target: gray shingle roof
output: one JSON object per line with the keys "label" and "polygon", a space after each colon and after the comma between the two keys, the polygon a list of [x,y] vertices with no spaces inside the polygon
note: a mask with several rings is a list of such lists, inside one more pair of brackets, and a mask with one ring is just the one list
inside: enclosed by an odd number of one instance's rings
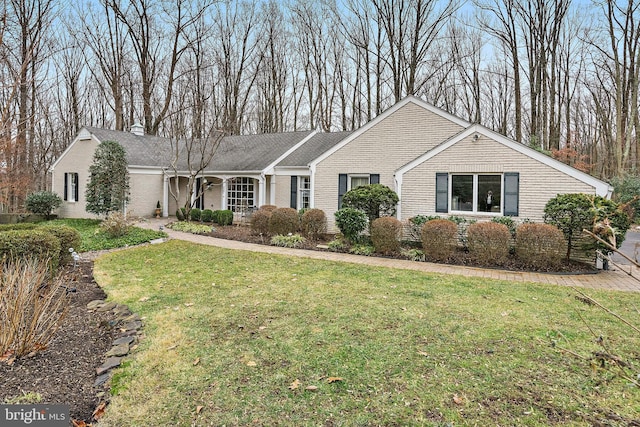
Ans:
{"label": "gray shingle roof", "polygon": [[308,141],[281,161],[277,166],[293,167],[298,166],[306,166],[322,154],[337,144],[353,132],[347,131],[342,132],[322,133],[316,134]]}
{"label": "gray shingle roof", "polygon": [[[261,171],[313,132],[305,131],[303,132],[289,132],[269,134],[227,136],[222,139],[210,165],[206,169],[210,171]],[[137,166],[162,167],[169,166],[172,156],[171,141],[166,138],[148,135],[136,135],[130,132],[116,131],[90,127],[85,128],[101,141],[111,140],[120,143],[127,153],[127,164]],[[179,169],[186,170],[186,162],[184,156],[181,156],[181,160],[178,164]]]}

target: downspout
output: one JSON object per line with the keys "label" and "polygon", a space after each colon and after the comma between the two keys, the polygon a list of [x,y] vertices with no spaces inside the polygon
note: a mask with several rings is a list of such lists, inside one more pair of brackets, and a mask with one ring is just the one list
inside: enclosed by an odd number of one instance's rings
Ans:
{"label": "downspout", "polygon": [[402,179],[403,177],[401,173],[399,176],[394,174],[394,178],[395,190],[399,200],[397,204],[396,211],[396,217],[398,220],[402,220],[401,204],[402,194],[401,196],[402,190]]}

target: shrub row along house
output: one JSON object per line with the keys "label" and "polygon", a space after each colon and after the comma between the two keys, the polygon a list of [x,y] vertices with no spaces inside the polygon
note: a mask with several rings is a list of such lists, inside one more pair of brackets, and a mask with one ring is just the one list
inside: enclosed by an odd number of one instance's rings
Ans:
{"label": "shrub row along house", "polygon": [[[482,220],[501,215],[541,221],[547,200],[564,193],[584,193],[609,197],[613,191],[610,185],[539,152],[477,124],[471,124],[410,95],[354,132],[323,133],[315,131],[224,137],[212,159],[197,178],[196,189],[206,189],[193,200],[193,206],[202,209],[229,209],[237,213],[266,204],[282,207],[322,209],[327,215],[330,230],[335,230],[333,215],[341,206],[342,196],[350,189],[364,184],[381,183],[396,191],[400,199],[396,218],[405,220],[416,215],[458,215]],[[169,194],[177,180],[182,188],[180,206],[184,204],[189,171],[171,168],[171,140],[142,134],[142,126],[123,132],[85,127],[51,168],[52,190],[65,199],[57,214],[63,217],[92,217],[86,212],[84,192],[94,151],[100,142],[110,140],[119,142],[126,150],[130,176],[130,200],[126,210],[136,215],[149,217],[160,200],[164,216],[175,213],[178,206]]]}

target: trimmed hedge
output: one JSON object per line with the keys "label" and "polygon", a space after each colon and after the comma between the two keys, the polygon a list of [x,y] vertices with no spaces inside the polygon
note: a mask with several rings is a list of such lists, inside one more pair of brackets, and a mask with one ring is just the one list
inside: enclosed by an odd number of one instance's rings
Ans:
{"label": "trimmed hedge", "polygon": [[201,219],[201,213],[202,211],[198,208],[192,208],[190,211],[190,219],[193,221],[200,221]]}
{"label": "trimmed hedge", "polygon": [[43,260],[48,260],[51,269],[55,271],[59,264],[59,255],[61,251],[61,247],[60,240],[52,233],[43,228],[41,229],[13,230],[0,233],[0,259],[16,260],[22,258],[33,258]]}
{"label": "trimmed hedge", "polygon": [[538,269],[543,269],[556,268],[563,261],[566,250],[567,243],[564,235],[557,227],[547,224],[533,224],[523,224],[518,227],[516,233],[516,242],[515,247],[516,255],[521,262],[528,266]]}
{"label": "trimmed hedge", "polygon": [[400,249],[400,237],[402,229],[402,222],[393,217],[382,217],[374,220],[371,225],[371,240],[376,252],[386,254],[398,253]]}
{"label": "trimmed hedge", "polygon": [[217,210],[213,212],[213,218],[214,222],[221,226],[232,225],[233,221],[233,212],[230,210]]}
{"label": "trimmed hedge", "polygon": [[0,224],[0,232],[18,230],[27,230],[34,229],[38,227],[38,225],[34,223],[15,223],[13,224]]}
{"label": "trimmed hedge", "polygon": [[293,234],[299,230],[300,226],[300,222],[297,210],[292,208],[277,208],[272,212],[268,222],[269,233],[273,235],[286,235],[290,233]]}
{"label": "trimmed hedge", "polygon": [[424,223],[421,234],[422,245],[426,255],[437,261],[445,261],[451,257],[457,248],[458,234],[458,227],[456,223],[450,220],[444,219],[435,219]]}
{"label": "trimmed hedge", "polygon": [[66,264],[72,261],[72,253],[68,250],[71,248],[78,249],[82,240],[81,235],[77,230],[69,226],[59,224],[61,225],[50,224],[52,225],[45,225],[40,228],[56,236],[60,241],[59,263],[62,265]]}
{"label": "trimmed hedge", "polygon": [[512,236],[508,226],[495,222],[482,222],[471,224],[467,230],[467,243],[470,255],[479,262],[485,265],[501,265],[505,263],[509,255],[509,247]]}
{"label": "trimmed hedge", "polygon": [[301,230],[306,237],[313,239],[317,239],[327,231],[327,219],[324,211],[320,209],[306,209],[301,216]]}
{"label": "trimmed hedge", "polygon": [[201,213],[201,220],[204,222],[213,222],[213,219],[214,215],[212,210],[210,209],[204,209]]}

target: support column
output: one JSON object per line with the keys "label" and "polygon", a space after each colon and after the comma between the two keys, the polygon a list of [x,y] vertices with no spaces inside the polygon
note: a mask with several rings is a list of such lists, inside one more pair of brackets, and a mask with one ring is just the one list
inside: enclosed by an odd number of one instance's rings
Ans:
{"label": "support column", "polygon": [[276,187],[276,176],[275,174],[270,176],[271,181],[270,182],[270,193],[269,204],[271,205],[275,205]]}
{"label": "support column", "polygon": [[266,203],[266,199],[265,194],[266,190],[265,179],[264,175],[261,175],[258,179],[258,208]]}
{"label": "support column", "polygon": [[168,217],[169,215],[169,210],[168,212],[169,206],[169,177],[165,174],[163,174],[163,198],[162,205],[163,209],[162,216],[164,217]]}
{"label": "support column", "polygon": [[221,203],[220,204],[222,210],[227,210],[228,208],[227,204],[228,186],[228,177],[224,176],[222,178]]}

